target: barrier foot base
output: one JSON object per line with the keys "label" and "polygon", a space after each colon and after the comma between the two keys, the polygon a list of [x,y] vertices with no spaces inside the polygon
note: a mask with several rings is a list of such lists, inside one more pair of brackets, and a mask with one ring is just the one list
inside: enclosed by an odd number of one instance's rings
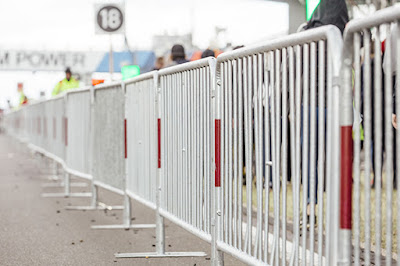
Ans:
{"label": "barrier foot base", "polygon": [[157,226],[154,224],[141,224],[127,225],[120,224],[116,225],[95,225],[90,227],[93,229],[149,229],[154,228]]}
{"label": "barrier foot base", "polygon": [[[62,188],[66,186],[62,183],[45,183],[41,185],[41,187],[46,188]],[[70,183],[70,187],[87,187],[87,183],[83,183],[84,182],[80,183]]]}
{"label": "barrier foot base", "polygon": [[96,206],[66,206],[65,209],[68,210],[83,210],[87,211],[96,210],[110,210],[108,211],[117,210],[124,210],[124,206],[111,206],[103,205],[100,205]]}
{"label": "barrier foot base", "polygon": [[43,193],[42,192],[41,197],[50,198],[59,198],[66,197],[64,198],[81,197],[92,197],[92,193],[72,193],[68,194],[62,193]]}
{"label": "barrier foot base", "polygon": [[200,257],[207,256],[207,254],[203,252],[169,252],[161,253],[152,252],[148,253],[118,253],[114,254],[116,258],[152,258],[171,257]]}
{"label": "barrier foot base", "polygon": [[58,177],[53,175],[47,174],[39,173],[39,177],[43,180],[48,181],[58,181],[62,179]]}

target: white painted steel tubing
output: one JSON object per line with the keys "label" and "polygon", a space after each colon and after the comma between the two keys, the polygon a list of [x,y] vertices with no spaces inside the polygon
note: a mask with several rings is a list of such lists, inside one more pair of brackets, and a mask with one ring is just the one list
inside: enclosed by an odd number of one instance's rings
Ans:
{"label": "white painted steel tubing", "polygon": [[[341,96],[341,146],[345,148],[341,155],[341,163],[342,173],[341,180],[343,188],[341,198],[340,262],[344,265],[349,265],[354,261],[356,265],[360,265],[361,257],[367,264],[371,263],[371,253],[375,253],[375,264],[380,266],[383,255],[388,266],[392,264],[393,245],[392,240],[393,235],[397,235],[397,240],[400,233],[399,225],[400,215],[397,216],[397,234],[392,232],[393,214],[393,209],[399,207],[399,199],[394,207],[393,202],[393,189],[392,185],[393,167],[393,153],[399,154],[399,130],[395,130],[397,147],[393,149],[393,131],[391,123],[391,113],[400,114],[398,98],[400,65],[399,54],[400,41],[398,36],[400,15],[400,7],[395,6],[380,10],[367,17],[351,21],[347,24],[344,34],[343,64]],[[353,118],[363,115],[365,168],[361,169],[361,136],[360,123],[354,123],[354,147],[352,137]],[[382,73],[382,59],[380,51],[381,32],[387,36],[385,56],[388,64],[384,64]],[[371,172],[375,176],[375,208],[372,209],[370,181]],[[365,226],[361,227],[361,187],[365,187],[364,206]],[[392,73],[396,69],[396,101],[394,109],[392,101],[393,90]],[[386,238],[382,241],[382,231],[383,217],[386,217]],[[382,209],[383,192],[386,192],[386,209]],[[384,175],[386,179],[386,191],[382,190],[381,182]],[[370,55],[371,47],[376,52],[373,60]],[[351,166],[352,152],[351,147],[354,148],[354,162]],[[352,206],[352,188],[354,184],[354,206]],[[381,248],[382,243],[386,243],[386,253]],[[383,156],[384,152],[386,162],[383,170]],[[370,229],[375,219],[375,230]],[[353,101],[356,112],[353,117]],[[375,233],[375,245],[371,244]],[[394,164],[399,165],[399,156]],[[360,243],[363,234],[365,243]],[[399,170],[395,177],[399,181]],[[359,53],[362,45],[364,54]],[[354,182],[352,185],[352,172],[354,176]],[[363,57],[363,69],[360,63]],[[391,60],[395,60],[395,64],[391,65]],[[400,255],[399,247],[396,256]],[[353,79],[354,81],[354,97],[353,94]],[[391,38],[391,34],[398,35]],[[372,158],[372,149],[375,157]],[[352,214],[354,222],[352,227]],[[361,110],[362,102],[364,111]],[[352,72],[354,67],[354,76]]]}
{"label": "white painted steel tubing", "polygon": [[[318,154],[316,154],[316,138],[325,139],[322,133],[316,134],[316,112],[317,98],[315,92],[317,84],[316,74],[318,69],[322,77],[326,67],[327,84],[318,79],[318,91],[327,89],[327,130],[326,165],[329,182],[327,189],[326,233],[322,237],[323,229],[319,229],[318,261],[326,260],[329,265],[337,264],[338,231],[339,227],[339,142],[340,138],[339,125],[339,80],[342,46],[342,38],[339,30],[331,25],[291,35],[259,45],[221,54],[217,59],[214,114],[216,142],[213,146],[212,161],[216,166],[216,210],[217,246],[225,251],[247,263],[257,262],[275,264],[286,263],[286,248],[281,246],[281,236],[286,242],[286,231],[281,234],[281,230],[286,228],[285,220],[280,223],[280,182],[286,182],[287,150],[287,118],[282,117],[287,113],[288,104],[285,96],[291,94],[290,107],[296,107],[296,123],[291,125],[291,133],[299,132],[301,126],[308,131],[308,123],[302,125],[301,111],[304,107],[305,120],[311,119],[311,150],[312,168],[316,168],[316,162],[318,157],[318,167],[323,169],[324,154],[323,143],[318,143]],[[244,90],[244,119],[246,156],[247,192],[247,230],[243,247],[239,248],[235,242],[238,231],[236,220],[236,209],[238,197],[231,195],[236,189],[237,181],[231,171],[237,172],[237,123],[237,112],[243,112],[235,106],[243,100],[236,98],[238,88]],[[291,263],[297,265],[300,260],[304,264],[314,262],[314,248],[311,247],[310,262],[306,261],[306,234],[310,234],[310,241],[313,241],[314,233],[305,231],[307,201],[303,207],[303,237],[302,254],[298,254],[299,239],[294,235],[296,248],[292,252]],[[264,223],[264,214],[266,222],[270,218],[268,214],[269,182],[268,173],[272,165],[272,175],[274,218],[274,229],[272,245],[268,244],[268,222]],[[255,156],[257,208],[256,215],[252,215],[252,171],[253,143],[255,143]],[[292,169],[292,174],[298,169],[298,173],[292,180],[295,203],[299,205],[300,181],[300,168]],[[303,158],[303,201],[307,199],[307,174],[315,169],[308,170],[308,160]],[[299,101],[295,103],[293,99],[300,99],[300,95],[308,91],[309,83],[311,87],[311,103],[306,93],[302,108]],[[302,144],[300,133],[290,143],[297,145],[296,150],[300,151],[301,145],[308,147],[308,143]],[[322,101],[322,111],[319,110],[319,131],[324,123],[324,105]],[[301,159],[300,155],[291,154],[292,166],[298,165]],[[284,194],[282,209],[286,213],[286,183],[281,187]],[[251,229],[253,219],[256,223],[256,238],[252,239]],[[325,259],[322,255],[322,238],[326,241]],[[311,173],[311,186],[316,184],[315,173]],[[301,72],[304,76],[303,81],[306,88],[300,88]],[[324,45],[326,45],[327,61],[323,60]],[[311,204],[311,215],[315,213],[313,198]],[[266,130],[264,136],[261,129],[271,126],[271,131]],[[308,118],[308,107],[311,104],[311,118]],[[303,148],[303,156],[308,158],[308,151]],[[295,78],[298,95],[294,96]],[[302,139],[307,142],[309,136],[307,132]],[[316,67],[317,60],[325,66]],[[265,212],[263,208],[263,198],[266,198]],[[238,81],[238,76],[242,77],[239,84],[231,84]],[[267,159],[271,150],[272,162]],[[318,192],[321,202],[321,184]],[[293,47],[296,52],[296,61],[294,60]],[[281,163],[285,170],[280,174]],[[299,221],[299,211],[294,217]],[[263,171],[266,180],[262,181]],[[271,137],[271,149],[268,142]],[[260,237],[263,231],[266,237]],[[315,222],[311,216],[311,224]],[[312,192],[318,191],[313,187]],[[264,114],[265,121],[261,120]],[[263,185],[266,191],[264,196]]]}

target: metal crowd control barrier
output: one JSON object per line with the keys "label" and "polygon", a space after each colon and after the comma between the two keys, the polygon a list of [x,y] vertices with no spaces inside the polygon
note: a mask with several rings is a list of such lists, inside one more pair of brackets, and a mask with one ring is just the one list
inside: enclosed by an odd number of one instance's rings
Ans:
{"label": "metal crowd control barrier", "polygon": [[[399,32],[400,7],[392,7],[377,12],[369,17],[349,22],[346,28],[344,38],[344,43],[341,103],[341,131],[342,137],[341,172],[341,215],[340,224],[341,228],[340,259],[344,264],[367,265],[372,263],[389,265],[400,264],[399,256],[400,252],[399,238],[400,232],[399,205],[400,193],[397,189],[397,202],[394,201],[393,183],[399,182],[399,172],[395,170],[399,164],[400,140],[400,131],[393,128],[392,123],[392,113],[400,114],[399,91],[400,87],[400,62],[399,53],[400,49]],[[381,52],[381,42],[386,35],[384,56]],[[354,148],[354,160],[352,165],[352,148]],[[371,190],[371,180],[375,189]],[[363,139],[363,149],[361,144]]]}
{"label": "metal crowd control barrier", "polygon": [[[90,206],[67,206],[66,209],[71,210],[100,210],[107,209],[120,210],[125,208],[122,206],[108,206],[98,201],[98,187],[102,187],[106,189],[122,195],[124,194],[125,180],[124,160],[122,160],[124,152],[124,140],[123,142],[124,130],[123,118],[124,112],[124,95],[122,90],[121,83],[113,83],[113,84],[98,86],[90,89],[89,94],[89,99],[84,100],[89,104],[91,120],[86,122],[90,127],[90,139],[89,143],[86,147],[91,156],[87,158],[91,169],[90,170],[92,177],[92,198]],[[112,164],[106,162],[113,162]]]}
{"label": "metal crowd control barrier", "polygon": [[[376,263],[393,264],[400,251],[396,236],[400,234],[399,211],[393,203],[392,177],[399,181],[398,173],[393,170],[399,159],[394,160],[392,120],[393,84],[397,84],[395,95],[400,93],[400,77],[393,82],[392,70],[400,71],[400,62],[397,57],[400,9],[395,7],[378,12],[369,18],[350,22],[346,30],[344,49],[339,29],[333,26],[327,26],[273,40],[261,45],[221,54],[217,59],[205,59],[145,74],[121,84],[104,85],[94,89],[76,90],[49,101],[30,105],[5,116],[6,130],[20,138],[26,138],[32,148],[59,162],[67,172],[65,181],[66,195],[72,195],[69,190],[69,173],[93,180],[92,208],[97,209],[97,185],[125,195],[125,223],[111,228],[130,228],[130,198],[138,200],[156,211],[156,253],[118,253],[115,257],[204,256],[201,252],[165,252],[164,217],[211,244],[212,265],[223,264],[223,251],[248,264],[295,265],[329,265],[370,263],[373,256]],[[385,60],[379,55],[380,41],[383,32],[394,37],[386,42]],[[375,191],[371,191],[369,183],[372,170],[374,171]],[[361,131],[364,138],[364,162],[361,163]],[[363,115],[363,123],[353,124],[353,108],[356,121]],[[395,113],[400,113],[400,102],[396,100]],[[373,64],[370,53],[372,46],[375,52]],[[400,152],[400,142],[396,141],[396,152]],[[351,163],[354,137],[354,164]],[[105,163],[110,161],[114,164],[107,169]],[[352,237],[351,222],[355,224]],[[381,62],[386,61],[382,73]],[[387,187],[383,192],[381,182]],[[382,240],[382,229],[386,238]]]}
{"label": "metal crowd control barrier", "polygon": [[[64,157],[60,158],[46,148],[46,140],[50,138],[47,125],[48,118],[51,114],[47,113],[45,107],[49,106],[49,100],[32,105],[38,116],[38,133],[37,142],[33,142],[36,147],[32,148],[61,164],[64,171],[64,187],[65,189],[63,193],[43,193],[42,197],[91,197],[92,193],[71,193],[70,189],[71,185],[70,180],[70,175],[75,176],[89,180],[92,180],[90,165],[91,160],[90,143],[90,121],[91,117],[90,110],[90,89],[79,89],[68,92],[64,96],[64,108],[63,112],[64,116],[61,123],[63,133],[62,135],[64,143]],[[59,108],[54,105],[47,108],[50,110]],[[55,124],[57,127],[57,120]]]}
{"label": "metal crowd control barrier", "polygon": [[[25,142],[32,147],[42,147],[45,151],[50,145],[58,154],[56,155],[61,158],[65,158],[64,142],[61,141],[62,148],[60,150],[60,145],[55,144],[57,143],[49,143],[51,136],[49,135],[49,131],[47,115],[47,109],[49,109],[48,105],[52,104],[49,102],[42,102],[40,103],[35,103],[27,106],[19,110],[18,113],[23,112],[24,119],[27,126],[25,128],[25,136],[19,141]],[[46,177],[51,180],[57,180],[58,176],[56,173],[57,167],[57,163],[53,163],[53,173],[49,176]],[[61,102],[62,103],[58,102],[57,108],[64,108],[63,102],[65,101],[62,97]],[[65,113],[62,111],[61,116]],[[53,144],[56,146],[51,146]]]}
{"label": "metal crowd control barrier", "polygon": [[[204,252],[165,252],[164,217],[204,240],[211,243],[211,148],[210,144],[211,120],[210,97],[214,79],[215,59],[206,59],[165,69],[137,80],[144,84],[132,85],[132,93],[136,96],[127,98],[133,110],[147,104],[148,99],[152,101],[156,100],[157,106],[150,104],[148,108],[150,129],[157,130],[158,150],[155,154],[155,148],[150,148],[151,162],[150,173],[157,165],[156,204],[156,252],[148,253],[120,253],[115,256],[120,258],[135,257],[171,257],[194,256],[206,256]],[[145,135],[147,124],[144,130],[140,127],[135,127],[134,132],[135,138],[132,145],[141,144],[141,139],[148,139]],[[138,166],[133,169],[139,174],[146,170]],[[154,75],[153,89],[148,87],[151,86],[150,75]],[[139,183],[148,177],[139,175]],[[135,123],[139,126],[142,121],[139,117]],[[150,133],[150,137],[155,143],[156,137]],[[143,91],[143,85],[148,91]],[[143,99],[141,103],[135,102]],[[129,115],[128,125],[131,120]]]}
{"label": "metal crowd control barrier", "polygon": [[[124,196],[124,206],[117,207],[117,209],[124,209],[123,220],[123,224],[107,225],[100,225],[92,226],[93,229],[105,229],[154,228],[155,224],[131,224],[131,206],[129,197],[127,193],[127,188],[128,182],[126,172],[127,167],[126,163],[127,153],[127,134],[125,114],[125,85],[119,82],[108,85],[97,86],[93,91],[93,133],[92,137],[93,141],[93,153],[94,159],[93,161],[94,191],[97,195],[97,185]],[[95,198],[93,202],[98,201]],[[110,166],[109,162],[113,162]]]}
{"label": "metal crowd control barrier", "polygon": [[156,115],[156,100],[157,93],[155,89],[155,72],[150,72],[125,82],[125,116],[127,143],[125,156],[126,160],[127,184],[126,189],[128,196],[155,210],[156,206],[157,163],[155,159],[157,158],[157,138]]}
{"label": "metal crowd control barrier", "polygon": [[[337,262],[336,253],[338,230],[338,197],[339,125],[338,116],[339,76],[342,42],[340,31],[331,25],[274,40],[263,45],[221,54],[218,58],[216,72],[217,77],[215,109],[215,156],[212,160],[216,163],[215,182],[217,209],[217,248],[251,265],[268,263],[272,265],[300,264],[307,265],[321,264],[333,265]],[[246,186],[242,185],[245,166]],[[326,198],[324,198],[324,184],[326,180]],[[290,177],[291,184],[286,183]]]}

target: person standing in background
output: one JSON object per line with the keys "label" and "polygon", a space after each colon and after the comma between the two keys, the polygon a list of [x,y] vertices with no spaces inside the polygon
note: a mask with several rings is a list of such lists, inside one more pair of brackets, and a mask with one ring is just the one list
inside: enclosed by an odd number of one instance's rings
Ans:
{"label": "person standing in background", "polygon": [[78,88],[79,86],[79,81],[72,77],[72,74],[70,68],[66,68],[65,72],[66,76],[66,78],[58,82],[52,92],[52,96],[55,96],[61,93],[70,89]]}
{"label": "person standing in background", "polygon": [[168,67],[181,64],[188,62],[186,59],[185,51],[183,46],[179,44],[176,44],[172,47],[171,52],[171,58],[172,62],[166,67]]}
{"label": "person standing in background", "polygon": [[19,106],[20,106],[24,105],[28,103],[28,99],[24,93],[23,88],[23,83],[18,83],[17,88],[17,90],[19,94]]}
{"label": "person standing in background", "polygon": [[161,57],[157,57],[154,68],[152,69],[155,70],[159,70],[163,68],[164,66],[164,57],[160,56]]}

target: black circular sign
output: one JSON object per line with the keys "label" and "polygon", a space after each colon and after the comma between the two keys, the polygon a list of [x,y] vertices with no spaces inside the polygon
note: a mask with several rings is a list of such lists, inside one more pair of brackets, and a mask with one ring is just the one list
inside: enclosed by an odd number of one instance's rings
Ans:
{"label": "black circular sign", "polygon": [[123,14],[119,8],[115,6],[104,6],[98,11],[97,16],[97,23],[99,27],[103,30],[107,32],[114,32],[118,30],[122,27],[124,20]]}

